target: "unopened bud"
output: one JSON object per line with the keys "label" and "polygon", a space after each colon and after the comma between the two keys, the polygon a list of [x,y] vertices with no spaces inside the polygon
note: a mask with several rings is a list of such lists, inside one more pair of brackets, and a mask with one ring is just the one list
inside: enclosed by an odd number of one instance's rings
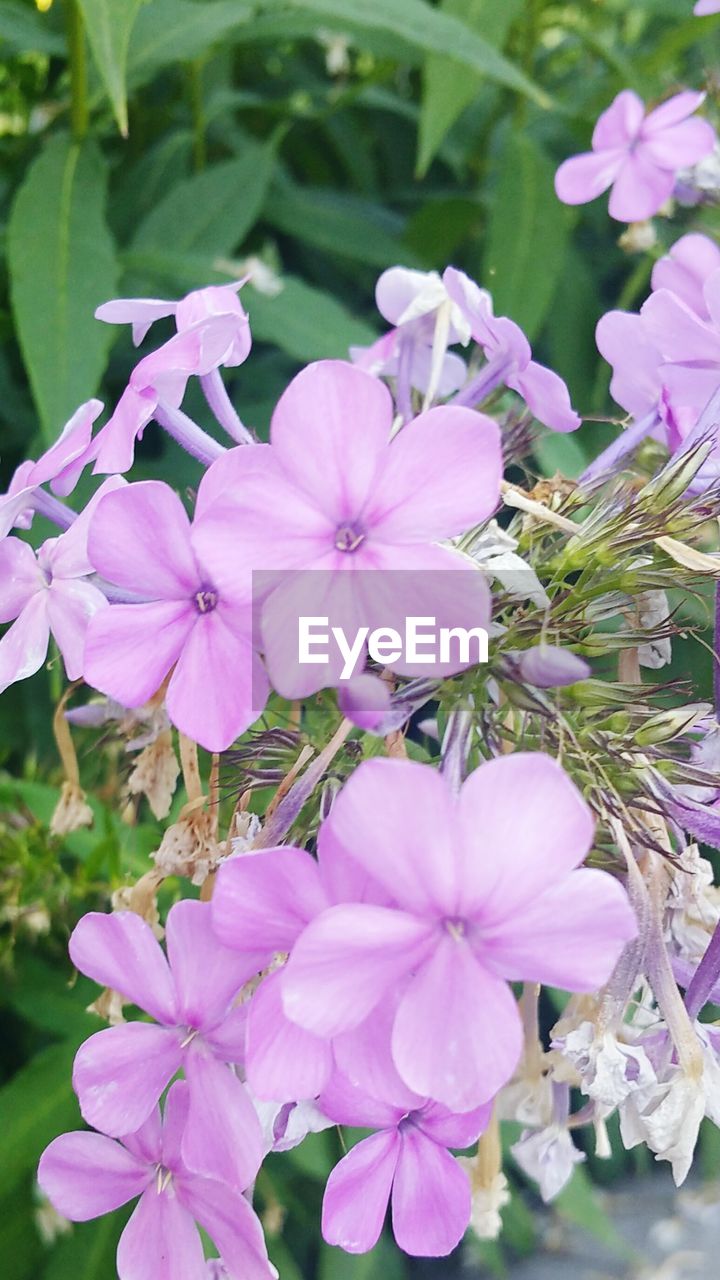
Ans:
{"label": "unopened bud", "polygon": [[708,715],[712,708],[706,703],[699,703],[684,707],[669,709],[649,718],[634,735],[635,742],[642,747],[670,741],[688,730],[700,719]]}

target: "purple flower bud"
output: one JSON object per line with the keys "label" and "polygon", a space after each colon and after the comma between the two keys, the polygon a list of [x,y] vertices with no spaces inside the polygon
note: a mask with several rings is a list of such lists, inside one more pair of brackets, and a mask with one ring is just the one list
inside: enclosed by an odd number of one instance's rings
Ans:
{"label": "purple flower bud", "polygon": [[519,656],[518,663],[518,670],[522,679],[538,688],[548,688],[566,686],[589,677],[591,673],[589,665],[577,655],[559,647],[540,643]]}
{"label": "purple flower bud", "polygon": [[373,675],[366,674],[355,677],[345,684],[340,686],[338,693],[338,704],[344,716],[360,728],[369,731],[377,729],[387,714],[390,704],[390,688],[386,682]]}

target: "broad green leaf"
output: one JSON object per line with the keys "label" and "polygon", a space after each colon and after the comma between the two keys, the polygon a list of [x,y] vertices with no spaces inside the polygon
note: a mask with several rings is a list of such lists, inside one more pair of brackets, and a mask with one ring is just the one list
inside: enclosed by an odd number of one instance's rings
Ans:
{"label": "broad green leaf", "polygon": [[6,998],[11,1007],[32,1025],[59,1039],[83,1039],[102,1027],[97,1018],[86,1012],[87,1006],[98,996],[98,986],[81,976],[73,980],[73,971],[71,963],[51,965],[33,952],[18,953],[15,970],[7,985]]}
{"label": "broad green leaf", "polygon": [[3,1149],[0,1165],[0,1196],[10,1192],[25,1173],[33,1171],[44,1147],[61,1132],[78,1126],[80,1120],[77,1101],[71,1088],[71,1066],[78,1039],[49,1046],[38,1054],[0,1090],[0,1127]]}
{"label": "broad green leaf", "polygon": [[298,279],[285,276],[282,291],[273,297],[259,293],[248,286],[242,297],[250,316],[252,332],[257,339],[277,345],[300,362],[327,358],[347,358],[349,346],[369,345],[378,336],[370,327],[356,317],[336,298]]}
{"label": "broad green leaf", "polygon": [[[423,91],[419,129],[417,171],[419,176],[424,175],[447,133],[463,111],[482,89],[483,76],[475,70],[452,59],[431,55],[426,60],[423,75]],[[440,7],[442,12],[462,20],[496,49],[501,49],[511,25],[523,9],[523,0],[504,0],[503,5],[494,0],[442,0]]]}
{"label": "broad green leaf", "polygon": [[238,159],[223,162],[179,182],[166,193],[141,223],[132,242],[132,250],[165,249],[170,245],[174,254],[187,251],[211,254],[230,254],[239,246],[257,219],[263,207],[275,160],[275,150],[272,145],[249,142]]}
{"label": "broad green leaf", "polygon": [[51,55],[63,55],[66,47],[63,35],[54,27],[52,15],[42,15],[19,0],[2,0],[0,7],[0,53],[6,55],[8,50],[15,53],[35,52]]}
{"label": "broad green leaf", "polygon": [[619,1255],[628,1256],[632,1251],[620,1234],[604,1208],[599,1194],[590,1181],[584,1168],[576,1166],[570,1181],[553,1201],[553,1209],[561,1218],[574,1224],[594,1236]]}
{"label": "broad green leaf", "polygon": [[94,308],[114,294],[117,276],[114,246],[105,221],[107,169],[93,141],[76,144],[63,135],[52,138],[30,166],[12,207],[8,229],[8,257],[13,311],[21,348],[46,441],[52,441],[78,404],[94,394],[104,370],[112,334],[109,327],[94,320]]}
{"label": "broad green leaf", "polygon": [[11,1194],[0,1201],[0,1255],[3,1261],[2,1268],[3,1280],[26,1280],[39,1275],[43,1251],[34,1217],[33,1206],[28,1187],[21,1184]]}
{"label": "broad green leaf", "polygon": [[423,265],[402,241],[404,220],[378,204],[361,197],[338,192],[333,189],[302,186],[284,179],[277,181],[270,193],[264,211],[265,219],[284,233],[316,248],[381,268],[398,263],[413,266]]}
{"label": "broad green leaf", "polygon": [[243,0],[203,0],[199,3],[188,0],[149,0],[141,9],[131,35],[128,63],[128,80],[135,87],[145,83],[164,67],[199,57],[234,29],[246,23],[253,13],[253,6]]}
{"label": "broad green leaf", "polygon": [[95,64],[107,91],[120,132],[127,137],[128,126],[126,88],[126,68],[130,37],[142,0],[77,0],[82,13]]}
{"label": "broad green leaf", "polygon": [[304,10],[337,20],[345,18],[354,26],[389,32],[428,53],[442,54],[496,81],[527,95],[546,108],[550,104],[547,95],[485,39],[458,18],[432,6],[424,0],[260,0],[258,10],[278,7]]}
{"label": "broad green leaf", "polygon": [[71,1235],[61,1238],[54,1247],[42,1274],[43,1280],[108,1280],[116,1275],[116,1252],[119,1239],[128,1217],[129,1210],[124,1207],[114,1213],[108,1214],[97,1220],[78,1224],[74,1227]]}
{"label": "broad green leaf", "polygon": [[509,315],[532,339],[542,324],[557,287],[568,237],[568,212],[556,197],[553,184],[554,167],[537,143],[527,134],[513,130],[506,135],[491,205],[484,263],[483,284],[493,293],[496,313]]}

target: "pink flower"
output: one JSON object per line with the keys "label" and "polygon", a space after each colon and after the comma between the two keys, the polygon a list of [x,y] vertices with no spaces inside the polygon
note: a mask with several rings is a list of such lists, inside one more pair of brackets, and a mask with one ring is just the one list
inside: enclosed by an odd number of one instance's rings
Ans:
{"label": "pink flower", "polygon": [[702,16],[714,14],[720,12],[720,0],[697,0],[693,11],[696,16]]}
{"label": "pink flower", "polygon": [[[87,682],[126,707],[139,707],[155,694],[173,667],[166,696],[168,714],[173,724],[210,751],[222,751],[258,717],[268,697],[268,683],[261,663],[251,644],[250,570],[219,583],[217,569],[220,563],[211,539],[198,546],[199,521],[192,526],[178,496],[162,482],[148,481],[134,484],[103,501],[93,518],[89,536],[89,558],[103,578],[145,599],[145,603],[115,604],[91,627],[86,646],[84,673]],[[199,489],[197,511],[202,510],[205,479]]]}
{"label": "pink flower", "polygon": [[16,621],[0,639],[0,693],[13,683],[35,674],[46,658],[50,636],[54,637],[62,655],[68,679],[75,680],[82,676],[85,639],[90,620],[108,605],[102,589],[89,580],[94,571],[87,552],[88,527],[99,500],[125,483],[120,477],[110,477],[100,488],[83,512],[65,533],[45,541],[37,553],[29,545],[11,536],[0,542],[0,622]]}
{"label": "pink flower", "polygon": [[72,492],[84,468],[95,457],[95,445],[91,438],[93,424],[103,407],[102,402],[93,399],[82,404],[64,427],[58,440],[35,462],[27,460],[16,469],[6,493],[0,496],[0,539],[5,537],[12,527],[27,529],[31,527],[36,509],[66,528],[74,518],[75,514],[41,490],[40,486],[49,481],[53,493],[65,496]]}
{"label": "pink flower", "polygon": [[182,1068],[188,1080],[189,1110],[181,1144],[183,1162],[196,1173],[218,1178],[242,1191],[253,1181],[262,1159],[262,1137],[256,1113],[244,1087],[228,1064],[244,1061],[246,1010],[233,1004],[240,988],[259,969],[254,959],[222,947],[211,930],[209,904],[185,899],[172,906],[166,922],[167,961],[149,925],[133,912],[89,913],[81,919],[70,938],[69,951],[76,968],[100,984],[111,988],[151,1015],[157,1025],[137,1020],[98,1031],[81,1046],[74,1061],[73,1083],[85,1121],[112,1136],[120,1137],[143,1126],[172,1077]]}
{"label": "pink flower", "polygon": [[[568,432],[579,427],[581,420],[572,407],[567,386],[557,374],[532,360],[531,348],[522,330],[507,317],[494,317],[491,296],[464,273],[449,266],[443,274],[443,282],[450,297],[469,325],[473,338],[483,349],[489,363],[478,375],[478,384],[484,379],[483,394],[487,395],[497,385],[504,384],[521,395],[538,421],[557,431]],[[461,393],[461,399],[467,400],[472,382],[467,391]],[[480,398],[476,387],[476,399]]]}
{"label": "pink flower", "polygon": [[97,319],[114,324],[132,324],[133,344],[140,345],[154,321],[174,315],[178,334],[186,332],[199,323],[217,316],[232,317],[232,325],[228,327],[228,342],[221,364],[235,367],[246,360],[251,348],[249,319],[237,296],[245,279],[220,286],[210,286],[190,292],[180,300],[174,301],[142,298],[113,300],[99,306],[94,313]]}
{"label": "pink flower", "polygon": [[[498,427],[491,419],[465,409],[439,406],[413,420],[391,441],[393,406],[389,391],[380,381],[342,361],[324,361],[308,366],[289,385],[273,413],[270,446],[232,450],[210,468],[205,479],[206,495],[196,543],[200,555],[212,556],[217,590],[232,589],[240,567],[277,571],[262,610],[263,647],[272,685],[286,697],[300,697],[338,681],[343,664],[338,651],[324,667],[298,663],[298,616],[327,615],[343,623],[349,636],[363,624],[387,626],[391,618],[447,611],[456,623],[487,624],[490,599],[484,579],[461,554],[436,544],[486,519],[497,505],[502,465]],[[408,570],[402,599],[392,575],[357,572]],[[394,669],[414,673],[414,668],[397,662]],[[432,584],[424,575],[436,570]]]}
{"label": "pink flower", "polygon": [[[338,903],[371,901],[380,905],[391,901],[387,894],[345,850],[327,842],[325,825],[318,837],[318,861],[301,848],[283,847],[234,857],[220,867],[212,900],[212,924],[220,942],[251,959],[259,958],[258,969],[269,967],[276,955],[291,952],[306,926],[324,910]],[[282,998],[284,968],[279,968],[264,978],[249,1004],[245,1068],[249,1085],[257,1098],[282,1102],[315,1098],[326,1085],[332,1068],[332,1051],[329,1042],[286,1018]]]}
{"label": "pink flower", "polygon": [[720,247],[707,236],[700,233],[689,233],[677,240],[666,254],[655,263],[652,273],[652,291],[665,289],[673,293],[702,319],[707,320],[710,315],[704,293],[704,286],[712,274],[720,268]]}
{"label": "pink flower", "polygon": [[575,991],[593,991],[608,978],[623,946],[636,932],[635,918],[622,887],[603,871],[578,869],[593,842],[593,817],[576,788],[556,762],[541,754],[520,753],[483,764],[465,781],[457,797],[437,770],[413,762],[376,759],[362,763],[342,790],[325,825],[324,841],[343,849],[383,886],[398,906],[338,905],[324,911],[308,925],[293,948],[283,979],[282,994],[286,1015],[320,1036],[335,1037],[365,1021],[387,991],[401,989],[392,1031],[392,1052],[396,1068],[407,1087],[456,1111],[466,1111],[489,1099],[510,1077],[520,1056],[523,1030],[508,981],[546,982]]}
{"label": "pink flower", "polygon": [[468,1175],[447,1149],[469,1147],[486,1127],[491,1108],[485,1105],[465,1114],[456,1114],[408,1089],[394,1067],[389,1049],[390,1007],[386,1002],[373,1035],[366,1030],[341,1036],[336,1045],[338,1067],[317,1102],[322,1113],[339,1124],[378,1131],[356,1144],[330,1174],[323,1199],[322,1230],[325,1240],[354,1254],[369,1251],[379,1238],[389,1201],[392,1205],[393,1234],[400,1248],[414,1256],[445,1256],[456,1247],[470,1222],[471,1196]]}
{"label": "pink flower", "polygon": [[557,196],[570,205],[587,203],[612,186],[609,207],[610,215],[620,221],[632,222],[646,219],[655,214],[672,194],[677,173],[699,161],[713,149],[716,139],[712,126],[705,119],[688,120],[703,102],[705,94],[687,91],[677,94],[646,114],[642,100],[632,90],[623,90],[597,121],[592,138],[592,151],[566,160],[557,171],[555,181]]}
{"label": "pink flower", "polygon": [[685,407],[697,417],[720,385],[720,267],[707,277],[702,288],[705,316],[701,315],[667,287],[653,292],[641,309],[642,326],[648,340],[659,354],[661,362],[661,379],[672,401]]}
{"label": "pink flower", "polygon": [[72,1221],[86,1221],[112,1212],[137,1196],[141,1197],[121,1235],[117,1252],[117,1270],[124,1280],[209,1280],[202,1243],[195,1224],[199,1223],[218,1247],[227,1280],[268,1280],[276,1273],[269,1263],[259,1222],[246,1198],[239,1191],[189,1170],[182,1156],[189,1103],[187,1084],[176,1082],[168,1093],[162,1125],[159,1110],[153,1110],[139,1130],[117,1142],[99,1133],[82,1131],[63,1134],[50,1143],[41,1158],[37,1175],[40,1186],[58,1212]]}

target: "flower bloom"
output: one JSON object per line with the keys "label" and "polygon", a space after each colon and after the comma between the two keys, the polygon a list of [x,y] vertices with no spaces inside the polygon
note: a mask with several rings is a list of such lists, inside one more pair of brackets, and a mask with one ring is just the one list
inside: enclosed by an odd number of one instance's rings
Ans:
{"label": "flower bloom", "polygon": [[321,1112],[339,1124],[377,1130],[373,1135],[358,1142],[330,1173],[323,1200],[322,1230],[325,1240],[352,1253],[366,1253],[378,1240],[388,1205],[391,1200],[393,1233],[400,1248],[414,1256],[446,1256],[457,1246],[469,1223],[471,1214],[471,1189],[467,1173],[447,1148],[468,1148],[485,1128],[491,1111],[487,1104],[465,1114],[454,1114],[444,1107],[416,1094],[404,1084],[393,1065],[389,1049],[389,1028],[381,1015],[374,1035],[351,1033],[339,1039],[335,1051],[340,1063],[317,1102]]}
{"label": "flower bloom", "polygon": [[705,94],[687,91],[677,94],[646,114],[642,100],[632,90],[623,90],[597,121],[592,138],[592,151],[568,159],[557,169],[555,187],[559,199],[570,205],[587,203],[612,186],[609,207],[610,216],[620,221],[632,222],[646,219],[655,214],[672,194],[677,172],[701,160],[715,146],[715,133],[708,121],[689,118],[703,102]]}
{"label": "flower bloom", "polygon": [[137,1131],[118,1142],[102,1134],[83,1131],[62,1134],[50,1144],[41,1157],[38,1172],[39,1184],[57,1211],[74,1222],[85,1221],[110,1213],[136,1197],[141,1197],[122,1233],[117,1250],[117,1270],[123,1280],[209,1280],[203,1248],[195,1223],[199,1223],[218,1247],[227,1280],[269,1280],[275,1273],[268,1260],[260,1224],[245,1196],[223,1183],[194,1174],[185,1164],[182,1153],[189,1103],[187,1084],[178,1081],[170,1088],[165,1105],[164,1124],[156,1108]]}
{"label": "flower bloom", "polygon": [[714,14],[720,12],[720,0],[697,0],[693,11],[696,16],[702,16]]}
{"label": "flower bloom", "polygon": [[[390,440],[394,409],[389,390],[374,377],[342,361],[323,361],[310,365],[289,384],[272,415],[271,445],[232,450],[212,465],[205,478],[206,495],[197,533],[199,555],[211,557],[218,591],[234,586],[240,566],[280,572],[271,579],[261,618],[263,649],[272,684],[283,696],[300,697],[337,682],[344,664],[338,650],[323,667],[298,663],[298,616],[327,615],[343,624],[346,635],[355,635],[362,625],[383,626],[400,614],[405,618],[445,610],[455,623],[485,626],[489,619],[489,594],[483,576],[458,552],[436,544],[486,519],[498,502],[502,463],[498,427],[491,419],[467,409],[439,406],[414,419]],[[408,570],[400,601],[392,574],[358,573],[377,570]],[[414,673],[416,668],[398,661],[393,669]],[[438,571],[430,588],[423,572]]]}
{"label": "flower bloom", "polygon": [[[226,578],[219,590],[212,541],[197,547],[198,519],[192,527],[178,496],[162,482],[150,481],[133,484],[102,502],[90,523],[89,556],[101,577],[140,597],[144,602],[112,605],[103,624],[91,627],[86,646],[84,675],[87,682],[128,708],[142,706],[161,686],[172,667],[166,698],[168,715],[175,726],[209,750],[222,751],[256,719],[267,699],[268,687],[263,667],[251,644],[250,574],[234,574],[231,585]],[[203,509],[205,479],[200,485],[196,515]]]}
{"label": "flower bloom", "polygon": [[521,1054],[523,1029],[508,981],[545,982],[575,991],[592,991],[607,979],[625,943],[636,934],[635,918],[623,888],[605,872],[579,868],[590,847],[594,831],[591,813],[572,782],[556,762],[541,753],[518,753],[480,765],[455,796],[446,779],[433,768],[408,761],[373,760],[362,763],[338,796],[326,824],[325,840],[343,848],[383,886],[398,906],[340,905],[323,912],[307,926],[294,947],[284,976],[282,994],[287,1015],[314,1033],[332,1038],[366,1020],[387,990],[401,991],[392,1029],[392,1053],[396,1068],[407,1087],[456,1111],[466,1111],[489,1099],[510,1078]]}
{"label": "flower bloom", "polygon": [[[557,374],[531,359],[531,348],[522,330],[507,317],[494,317],[491,296],[460,270],[450,267],[443,273],[443,282],[450,297],[469,325],[473,339],[483,348],[489,364],[478,377],[487,379],[486,394],[500,382],[514,390],[522,397],[537,420],[557,431],[568,432],[580,426],[580,418],[572,408],[567,386]],[[488,377],[492,369],[493,378]]]}
{"label": "flower bloom", "polygon": [[65,533],[45,541],[36,554],[30,545],[10,536],[0,542],[0,623],[16,620],[0,640],[0,693],[10,685],[37,672],[46,658],[50,636],[54,637],[62,655],[68,679],[75,680],[82,676],[85,639],[90,619],[108,606],[102,589],[89,580],[94,571],[87,552],[88,526],[99,501],[125,482],[119,477],[111,477],[101,487],[82,513]]}
{"label": "flower bloom", "polygon": [[85,1121],[117,1138],[140,1128],[150,1116],[167,1084],[182,1066],[188,1081],[189,1110],[182,1138],[182,1159],[189,1168],[243,1190],[253,1181],[263,1157],[259,1122],[245,1088],[227,1063],[243,1063],[246,1009],[233,1005],[241,986],[258,971],[255,961],[223,947],[210,928],[210,904],[184,899],[172,906],[166,922],[167,961],[149,925],[134,912],[90,913],[81,919],[70,938],[69,951],[75,967],[95,981],[114,990],[151,1015],[160,1026],[136,1020],[98,1031],[81,1046],[74,1061],[73,1083]]}

